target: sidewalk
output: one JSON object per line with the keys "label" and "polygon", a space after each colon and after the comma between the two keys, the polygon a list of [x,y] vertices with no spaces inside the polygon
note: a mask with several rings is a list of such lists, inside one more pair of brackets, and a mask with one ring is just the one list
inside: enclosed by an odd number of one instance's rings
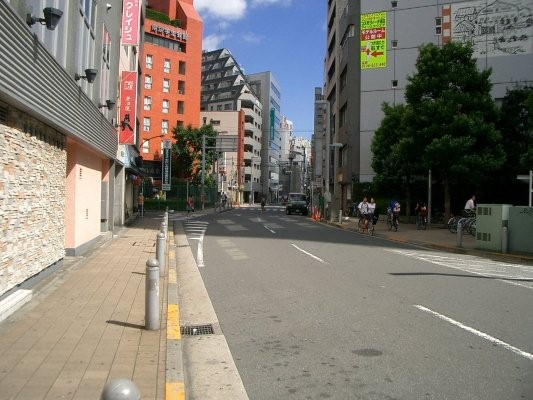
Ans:
{"label": "sidewalk", "polygon": [[[5,399],[65,399],[90,400],[99,399],[106,381],[123,377],[132,380],[141,392],[143,399],[165,399],[167,340],[167,276],[160,279],[161,330],[153,331],[144,330],[145,306],[145,273],[147,260],[155,257],[156,236],[163,218],[162,214],[149,213],[126,228],[121,229],[113,240],[108,241],[81,257],[66,258],[63,266],[33,288],[33,298],[29,303],[0,323],[0,398]],[[169,228],[169,244],[173,240]]]}
{"label": "sidewalk", "polygon": [[[404,223],[401,219],[398,231],[393,230],[389,231],[385,221],[381,217],[375,228],[374,236],[383,238],[393,241],[417,245],[428,248],[456,253],[467,254],[513,263],[533,263],[533,255],[515,254],[505,254],[483,250],[476,249],[476,240],[473,236],[465,232],[462,236],[461,246],[459,243],[457,234],[452,233],[441,225],[434,225],[425,230],[417,230],[415,223]],[[352,217],[343,217],[342,223],[337,222],[324,222],[346,229],[356,231],[358,230],[358,218]],[[359,233],[363,235],[368,233]]]}

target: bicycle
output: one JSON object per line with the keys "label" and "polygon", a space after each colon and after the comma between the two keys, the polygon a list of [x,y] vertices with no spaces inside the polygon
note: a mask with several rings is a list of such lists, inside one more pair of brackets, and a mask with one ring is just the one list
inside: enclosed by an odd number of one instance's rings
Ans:
{"label": "bicycle", "polygon": [[370,214],[361,214],[359,218],[358,225],[358,231],[363,234],[366,230],[368,234],[373,235],[374,233],[374,226],[372,222],[372,215]]}
{"label": "bicycle", "polygon": [[399,219],[398,214],[393,212],[389,207],[387,210],[387,220],[386,220],[389,231],[394,227],[395,231],[399,230],[398,229],[399,223]]}
{"label": "bicycle", "polygon": [[418,214],[416,220],[416,224],[417,230],[423,229],[424,230],[428,229],[427,228],[427,215],[423,215],[419,213]]}

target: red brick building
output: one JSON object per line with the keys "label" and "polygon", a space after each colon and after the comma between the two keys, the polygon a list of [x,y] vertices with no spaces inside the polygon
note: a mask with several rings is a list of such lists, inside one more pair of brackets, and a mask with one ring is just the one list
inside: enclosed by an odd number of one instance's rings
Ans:
{"label": "red brick building", "polygon": [[177,126],[189,126],[198,127],[200,122],[200,107],[203,22],[194,7],[193,0],[150,0],[147,10],[147,18],[145,24],[145,39],[141,57],[142,63],[141,93],[140,102],[140,152],[144,160],[161,160],[162,140],[172,139],[172,129]]}

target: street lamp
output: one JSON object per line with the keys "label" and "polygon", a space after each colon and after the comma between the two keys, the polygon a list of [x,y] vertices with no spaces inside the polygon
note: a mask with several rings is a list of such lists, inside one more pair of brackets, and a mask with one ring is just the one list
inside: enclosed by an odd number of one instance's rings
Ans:
{"label": "street lamp", "polygon": [[[337,178],[338,158],[337,159],[338,149],[343,147],[343,143],[334,143],[329,144],[330,148],[334,149],[334,166],[333,177],[334,181],[333,198],[331,202],[332,208],[330,215],[330,220],[332,220],[334,215],[338,212],[337,208],[338,186]],[[328,148],[327,167],[327,172],[326,176],[327,182],[327,186],[326,188],[328,195],[327,197],[330,198],[331,196],[329,192],[329,150]]]}

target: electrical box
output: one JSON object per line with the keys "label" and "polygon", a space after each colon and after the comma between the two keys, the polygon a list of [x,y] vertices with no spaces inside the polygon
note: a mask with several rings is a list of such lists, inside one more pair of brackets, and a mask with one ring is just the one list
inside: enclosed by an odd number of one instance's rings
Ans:
{"label": "electrical box", "polygon": [[502,234],[503,228],[508,229],[509,211],[512,205],[504,204],[479,204],[476,208],[476,248],[481,249],[502,252]]}

